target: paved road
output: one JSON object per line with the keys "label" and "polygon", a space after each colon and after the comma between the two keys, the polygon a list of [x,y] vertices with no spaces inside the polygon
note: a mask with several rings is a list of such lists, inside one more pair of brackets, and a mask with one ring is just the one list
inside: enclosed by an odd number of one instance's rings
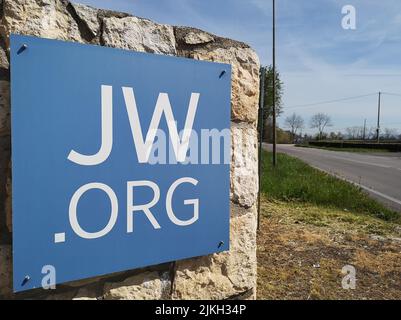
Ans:
{"label": "paved road", "polygon": [[[401,212],[401,153],[389,153],[371,154],[347,152],[340,152],[309,148],[296,147],[292,145],[277,145],[278,152],[285,153],[298,158],[317,168],[352,182],[357,184],[370,193],[375,198],[391,208]],[[264,144],[264,148],[270,149],[270,146]]]}

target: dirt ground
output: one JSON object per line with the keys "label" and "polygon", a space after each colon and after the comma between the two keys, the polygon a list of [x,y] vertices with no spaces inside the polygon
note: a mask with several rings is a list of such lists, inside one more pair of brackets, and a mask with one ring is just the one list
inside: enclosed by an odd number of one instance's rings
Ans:
{"label": "dirt ground", "polygon": [[[291,204],[283,202],[270,202],[263,200],[262,205],[262,213],[261,226],[258,235],[258,299],[401,299],[401,225],[386,222],[379,219],[335,209],[322,208],[310,205]],[[356,273],[356,289],[343,289],[342,282],[344,275],[341,270],[345,266],[354,266]]]}

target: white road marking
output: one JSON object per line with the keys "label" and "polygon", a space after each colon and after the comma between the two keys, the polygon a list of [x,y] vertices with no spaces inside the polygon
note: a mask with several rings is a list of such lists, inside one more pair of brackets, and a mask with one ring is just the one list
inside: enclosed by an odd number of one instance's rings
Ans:
{"label": "white road marking", "polygon": [[326,156],[324,157],[330,158],[342,160],[348,161],[356,163],[364,164],[368,165],[375,166],[383,168],[395,168],[387,165],[383,165],[376,163],[372,163],[364,161],[362,161],[346,158],[334,156]]}
{"label": "white road marking", "polygon": [[363,189],[367,191],[377,195],[383,198],[393,202],[399,205],[401,205],[401,200],[399,200],[390,196],[373,189],[356,182],[353,181],[343,177],[333,172],[330,172],[321,168],[315,166],[311,166],[318,170],[334,176],[342,180],[362,188]]}
{"label": "white road marking", "polygon": [[360,184],[353,183],[368,191],[369,192],[373,193],[388,200],[398,204],[401,205],[401,201],[392,197],[375,190],[367,187]]}
{"label": "white road marking", "polygon": [[[369,192],[399,205],[401,205],[401,200],[395,198],[378,191],[366,186],[348,179],[343,177],[337,173],[328,171],[318,167],[309,163],[313,167],[316,169],[336,177],[359,187]],[[348,161],[358,163],[390,169],[395,169],[401,172],[401,168],[378,164],[379,163],[372,163],[351,159],[330,155],[331,156],[320,153],[312,151],[313,155],[318,155],[326,158],[330,158]],[[293,150],[289,149],[289,151],[293,151],[292,155],[296,155],[297,152],[301,153],[303,152],[307,154],[311,155],[311,150],[304,150],[301,148],[297,148],[296,150],[292,149]],[[282,152],[288,151],[284,147]],[[302,160],[307,161],[307,160],[301,158]],[[313,150],[318,150],[317,148]]]}
{"label": "white road marking", "polygon": [[[378,164],[379,163],[374,163],[363,161],[347,158],[331,155],[324,154],[320,152],[319,155],[317,152],[314,154],[318,154],[318,156],[321,156],[330,159],[335,159],[347,161],[357,163],[374,166],[389,169],[396,169],[401,171],[401,168],[394,167],[386,165]],[[294,149],[295,153],[301,151],[299,152],[304,152],[308,154],[308,151],[310,150],[295,150]]]}

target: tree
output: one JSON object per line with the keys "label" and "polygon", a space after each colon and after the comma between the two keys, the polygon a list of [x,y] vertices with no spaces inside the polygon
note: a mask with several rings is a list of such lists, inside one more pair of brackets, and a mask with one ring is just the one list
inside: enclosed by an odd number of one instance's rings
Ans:
{"label": "tree", "polygon": [[351,140],[355,140],[362,139],[363,137],[363,135],[364,127],[356,126],[352,127],[350,127],[346,128],[346,130],[347,138]]}
{"label": "tree", "polygon": [[298,131],[299,130],[304,128],[304,122],[303,118],[295,113],[293,113],[293,114],[285,118],[285,126],[291,129],[291,137],[294,144],[295,142],[295,137]]}
{"label": "tree", "polygon": [[331,132],[329,135],[330,140],[342,140],[343,138],[343,136],[341,132]]}
{"label": "tree", "polygon": [[377,128],[375,127],[371,127],[369,128],[368,128],[366,137],[367,137],[368,140],[376,139],[377,137]]}
{"label": "tree", "polygon": [[325,129],[327,127],[333,126],[331,118],[329,115],[322,113],[318,113],[311,117],[310,126],[312,128],[316,128],[318,131],[318,136],[319,140],[321,140]]}
{"label": "tree", "polygon": [[397,139],[397,129],[385,128],[384,131],[383,138],[387,140],[393,140]]}
{"label": "tree", "polygon": [[[269,126],[272,117],[273,111],[273,68],[271,65],[269,66],[262,67],[260,71],[262,72],[262,68],[265,69],[264,97],[264,104],[263,121],[265,129],[263,135],[264,140],[267,140],[268,137],[271,137],[271,126]],[[282,106],[283,84],[281,80],[279,72],[278,73],[276,69],[275,79],[276,111],[277,118],[282,112]]]}

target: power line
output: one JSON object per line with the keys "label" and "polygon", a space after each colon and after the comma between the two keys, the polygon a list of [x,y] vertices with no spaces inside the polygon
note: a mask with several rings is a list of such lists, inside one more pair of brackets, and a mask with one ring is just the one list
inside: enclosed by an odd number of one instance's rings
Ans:
{"label": "power line", "polygon": [[401,122],[393,122],[389,123],[382,123],[382,125],[387,125],[385,126],[392,125],[401,125]]}
{"label": "power line", "polygon": [[326,104],[328,104],[345,101],[358,99],[361,98],[370,96],[377,95],[377,93],[372,93],[368,94],[343,98],[332,100],[323,101],[319,102],[306,104],[296,105],[288,107],[286,107],[286,109],[305,108]]}
{"label": "power line", "polygon": [[401,97],[401,94],[394,93],[383,92],[381,93],[385,95],[396,96]]}

